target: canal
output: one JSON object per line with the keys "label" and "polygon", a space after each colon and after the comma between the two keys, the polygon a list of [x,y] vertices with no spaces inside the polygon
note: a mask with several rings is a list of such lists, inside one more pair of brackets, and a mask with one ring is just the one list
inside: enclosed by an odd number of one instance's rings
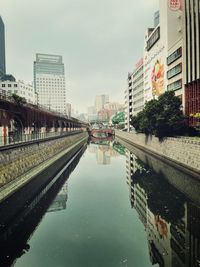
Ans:
{"label": "canal", "polygon": [[[163,267],[196,267],[200,265],[200,185],[198,181],[137,149],[129,147],[123,142],[115,141],[98,142],[92,141],[82,148],[58,175],[51,183],[37,193],[29,202],[22,206],[16,205],[17,213],[14,220],[9,219],[9,209],[4,208],[9,206],[9,201],[0,205],[0,259],[0,266],[33,267],[140,267],[158,266]],[[21,197],[16,193],[12,201],[17,202]]]}

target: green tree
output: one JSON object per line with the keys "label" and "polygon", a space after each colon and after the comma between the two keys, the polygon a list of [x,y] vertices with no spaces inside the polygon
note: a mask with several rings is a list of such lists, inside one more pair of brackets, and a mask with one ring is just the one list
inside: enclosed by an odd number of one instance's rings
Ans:
{"label": "green tree", "polygon": [[26,99],[23,97],[21,97],[16,94],[12,94],[12,97],[15,102],[19,105],[27,104],[26,103]]}
{"label": "green tree", "polygon": [[185,118],[182,112],[181,107],[181,102],[180,98],[176,97],[173,91],[168,91],[170,92],[166,92],[159,97],[158,100],[154,99],[146,103],[144,109],[131,119],[131,123],[137,132],[142,132],[148,135],[154,135],[160,138],[164,137],[169,136],[179,135],[183,133],[185,125]]}
{"label": "green tree", "polygon": [[115,125],[116,124],[124,123],[125,121],[125,113],[123,112],[120,112],[116,113],[112,119],[112,123]]}

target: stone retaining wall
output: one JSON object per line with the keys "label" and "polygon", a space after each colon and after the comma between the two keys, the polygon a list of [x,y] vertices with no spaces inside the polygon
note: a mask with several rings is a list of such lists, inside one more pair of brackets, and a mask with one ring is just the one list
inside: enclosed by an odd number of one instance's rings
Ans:
{"label": "stone retaining wall", "polygon": [[144,134],[139,134],[120,131],[116,130],[115,132],[116,136],[123,139],[148,151],[159,155],[178,164],[190,169],[196,172],[200,173],[200,141],[195,140],[188,138],[165,138],[162,142],[157,138],[153,136],[146,137]]}
{"label": "stone retaining wall", "polygon": [[50,141],[33,144],[29,146],[20,147],[0,152],[0,187],[1,187],[16,179],[18,177],[22,175],[56,155],[60,153],[87,136],[86,132],[80,133],[75,135],[64,137]]}

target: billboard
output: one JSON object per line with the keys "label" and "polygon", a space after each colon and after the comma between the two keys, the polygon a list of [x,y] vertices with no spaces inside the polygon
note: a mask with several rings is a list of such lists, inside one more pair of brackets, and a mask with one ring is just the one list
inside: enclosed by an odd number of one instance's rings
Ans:
{"label": "billboard", "polygon": [[151,70],[151,76],[152,94],[153,96],[157,96],[157,97],[161,95],[164,91],[164,65],[161,59],[156,59],[154,63],[153,64],[153,68]]}
{"label": "billboard", "polygon": [[163,93],[164,93],[166,85],[165,83],[166,79],[165,80],[166,72],[166,68],[165,64],[166,60],[166,51],[165,46],[161,44],[161,41],[158,41],[156,45],[149,51],[145,53],[144,62],[144,100],[145,102],[158,97]]}

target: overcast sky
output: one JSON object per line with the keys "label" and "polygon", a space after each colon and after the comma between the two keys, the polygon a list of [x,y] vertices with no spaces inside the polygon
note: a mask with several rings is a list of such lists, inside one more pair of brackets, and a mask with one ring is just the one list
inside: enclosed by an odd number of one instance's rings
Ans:
{"label": "overcast sky", "polygon": [[143,55],[143,46],[144,34],[147,27],[153,26],[153,14],[158,8],[158,0],[49,0],[0,0],[0,14],[4,21],[6,29],[6,57],[7,73],[11,73],[18,79],[29,81],[33,81],[33,63],[36,53],[41,53],[58,54],[63,56],[67,86],[67,91],[68,101],[80,112],[87,112],[87,107],[94,104],[95,95],[104,93],[109,94],[111,100],[123,103],[124,99],[124,92],[126,85],[127,73],[132,71],[136,62]]}

